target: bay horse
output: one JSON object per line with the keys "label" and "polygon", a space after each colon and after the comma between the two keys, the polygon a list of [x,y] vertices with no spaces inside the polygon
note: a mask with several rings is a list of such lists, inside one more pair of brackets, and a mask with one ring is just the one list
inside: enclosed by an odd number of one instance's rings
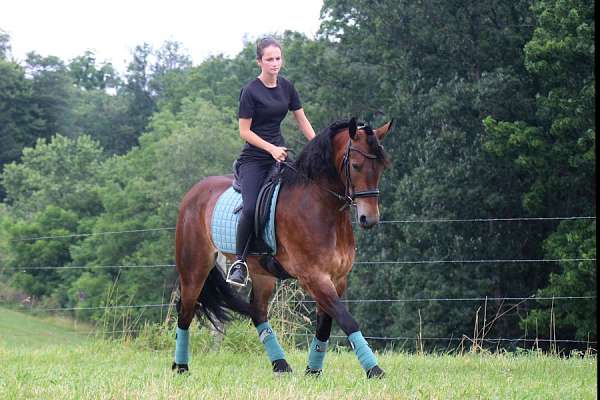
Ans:
{"label": "bay horse", "polygon": [[[276,211],[277,252],[272,261],[277,262],[315,300],[317,307],[316,332],[309,349],[307,374],[321,375],[333,319],[347,336],[360,364],[369,378],[383,377],[384,371],[378,366],[376,358],[361,332],[357,323],[340,299],[347,287],[347,277],[352,267],[355,255],[355,240],[352,228],[351,209],[355,208],[357,222],[361,228],[368,229],[379,223],[378,186],[382,173],[390,161],[380,142],[390,130],[392,121],[376,129],[364,124],[359,126],[355,118],[334,123],[308,142],[293,163],[287,163],[283,169]],[[225,321],[230,317],[229,311],[234,311],[251,318],[268,355],[275,373],[292,372],[269,321],[267,314],[268,302],[274,291],[277,278],[266,270],[257,256],[248,256],[248,268],[252,284],[251,298],[249,302],[243,299],[227,284],[220,268],[215,268],[218,250],[211,238],[211,216],[219,196],[232,185],[233,176],[208,176],[193,186],[184,197],[180,206],[176,230],[176,269],[179,275],[180,295],[177,305],[178,316],[174,368],[179,373],[188,371],[189,327],[196,312],[203,312],[214,325],[216,320]],[[235,259],[233,254],[224,254],[230,262]]]}

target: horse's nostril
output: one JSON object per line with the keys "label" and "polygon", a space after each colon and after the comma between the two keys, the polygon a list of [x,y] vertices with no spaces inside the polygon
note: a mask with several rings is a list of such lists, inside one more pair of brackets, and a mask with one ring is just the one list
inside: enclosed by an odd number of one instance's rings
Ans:
{"label": "horse's nostril", "polygon": [[360,223],[361,225],[365,225],[367,221],[367,219],[365,215],[361,215],[363,216],[360,216]]}

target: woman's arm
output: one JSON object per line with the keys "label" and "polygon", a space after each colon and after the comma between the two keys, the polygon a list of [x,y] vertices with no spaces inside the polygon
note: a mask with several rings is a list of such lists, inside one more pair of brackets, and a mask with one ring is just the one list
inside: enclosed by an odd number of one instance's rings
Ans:
{"label": "woman's arm", "polygon": [[250,130],[252,119],[239,118],[239,125],[240,137],[247,142],[269,153],[275,160],[279,161],[283,161],[287,158],[286,148],[282,147],[276,146],[268,142],[261,138],[255,133]]}
{"label": "woman's arm", "polygon": [[316,136],[313,128],[311,124],[307,118],[302,107],[300,109],[293,111],[294,118],[295,118],[300,130],[302,131],[304,135],[308,140],[312,140]]}

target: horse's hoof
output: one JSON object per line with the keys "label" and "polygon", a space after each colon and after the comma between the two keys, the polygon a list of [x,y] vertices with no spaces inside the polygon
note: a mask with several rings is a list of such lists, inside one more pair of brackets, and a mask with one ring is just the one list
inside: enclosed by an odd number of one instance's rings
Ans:
{"label": "horse's hoof", "polygon": [[321,375],[322,374],[322,370],[318,369],[320,370],[311,369],[311,368],[307,366],[305,371],[305,375],[309,376],[313,376],[317,377]]}
{"label": "horse's hoof", "polygon": [[172,366],[172,370],[174,370],[179,374],[188,373],[189,371],[188,365],[186,364],[178,364],[174,362],[173,362]]}
{"label": "horse's hoof", "polygon": [[376,365],[370,369],[366,372],[367,376],[367,378],[376,378],[380,379],[384,377],[385,376],[385,372],[379,367]]}
{"label": "horse's hoof", "polygon": [[291,373],[292,369],[285,359],[279,359],[272,362],[273,370],[274,374],[280,374]]}

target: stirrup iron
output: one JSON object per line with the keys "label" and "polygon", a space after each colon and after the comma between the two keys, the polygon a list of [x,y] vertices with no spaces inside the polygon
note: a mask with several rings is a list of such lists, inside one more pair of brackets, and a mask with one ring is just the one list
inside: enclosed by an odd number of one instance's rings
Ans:
{"label": "stirrup iron", "polygon": [[[248,267],[246,262],[242,260],[236,260],[231,266],[228,271],[226,278],[226,282],[232,285],[239,287],[244,287],[247,285],[249,278],[249,272]],[[233,267],[237,264],[242,264],[246,271],[246,275],[245,279],[243,283],[239,283],[235,281],[231,280],[231,274],[234,269]]]}

